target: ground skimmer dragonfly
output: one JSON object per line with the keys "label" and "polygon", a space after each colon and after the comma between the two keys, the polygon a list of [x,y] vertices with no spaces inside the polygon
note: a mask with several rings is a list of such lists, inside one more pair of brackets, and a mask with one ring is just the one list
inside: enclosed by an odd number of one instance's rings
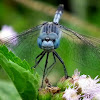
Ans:
{"label": "ground skimmer dragonfly", "polygon": [[[46,75],[49,71],[50,70],[59,62],[62,64],[62,68],[64,68],[61,70],[60,68],[60,72],[57,73],[61,73],[62,70],[63,70],[66,78],[68,78],[68,73],[67,71],[72,68],[75,67],[76,69],[78,65],[81,69],[81,70],[85,70],[86,73],[86,70],[88,75],[89,74],[91,73],[91,69],[93,69],[94,72],[97,76],[100,72],[100,58],[99,39],[98,39],[91,37],[86,36],[81,34],[79,34],[68,28],[64,26],[59,24],[59,21],[63,12],[63,4],[61,4],[59,5],[54,17],[53,22],[45,22],[24,32],[23,33],[9,39],[5,39],[8,41],[2,42],[1,40],[1,44],[3,44],[7,45],[10,50],[11,50],[20,57],[20,58],[25,59],[29,62],[33,69],[34,68],[35,68],[40,64],[42,67],[44,63],[43,75],[41,88],[42,86],[43,88],[43,82]],[[56,68],[57,71],[59,65],[59,63]],[[42,60],[45,56],[46,60]],[[11,44],[14,42],[16,44]],[[48,62],[52,59],[52,61]],[[88,68],[88,72],[87,69],[84,68]],[[43,62],[42,63],[42,64],[39,63]],[[66,70],[67,67],[68,70]],[[53,57],[50,57],[51,56]],[[55,70],[54,71],[55,73]]]}

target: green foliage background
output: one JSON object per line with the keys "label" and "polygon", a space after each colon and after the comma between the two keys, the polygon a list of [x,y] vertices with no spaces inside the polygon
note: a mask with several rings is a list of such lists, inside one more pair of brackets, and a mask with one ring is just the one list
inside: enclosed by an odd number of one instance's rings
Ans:
{"label": "green foliage background", "polygon": [[[1,0],[0,3],[0,28],[4,25],[9,25],[13,27],[15,31],[19,33],[24,31],[25,30],[40,24],[41,23],[45,21],[52,21],[53,17],[53,16],[49,14],[48,15],[49,11],[45,13],[45,12],[41,10],[41,11],[34,9],[29,8],[29,7],[24,5],[19,2],[17,2],[14,0]],[[99,32],[100,22],[100,3],[99,1],[91,0],[85,0],[82,2],[81,2],[78,0],[69,0],[70,10],[67,9],[67,7],[65,7],[67,12],[71,14],[72,18],[75,15],[78,20],[75,19],[76,23],[70,22],[69,19],[71,18],[67,17],[66,20],[67,18],[66,22],[65,19],[62,15],[62,18],[60,22],[61,24],[70,28],[79,33],[87,34],[90,35],[98,37],[100,36]],[[0,100],[20,100],[20,97],[17,92],[11,81],[8,77],[8,76],[2,67],[0,67]],[[59,3],[63,3],[65,1],[63,0],[62,2],[59,0],[42,0],[38,1],[40,5],[37,6],[38,9],[41,5],[41,4],[45,4],[47,8],[49,6],[54,7],[56,8]],[[75,70],[74,65],[75,64],[71,64],[72,67],[67,68],[68,70],[69,75],[72,75],[74,70]],[[93,71],[91,68],[90,72],[92,71],[92,76],[95,77],[93,74],[94,68]],[[59,72],[61,70],[58,68],[57,72]],[[79,21],[80,19],[83,23],[80,23]],[[83,24],[86,22],[90,23],[88,24]],[[92,26],[90,30],[89,24],[90,25]],[[20,65],[24,66],[26,64],[22,65],[21,62]],[[84,70],[84,68],[79,68],[82,70]],[[63,59],[66,59],[66,57],[64,58],[63,56]],[[70,60],[66,62],[69,62],[70,64]],[[29,69],[30,65],[28,68],[25,69]],[[52,79],[52,76],[49,77]],[[12,90],[13,88],[13,92],[12,94]],[[60,53],[59,49],[58,52]],[[34,0],[33,0],[33,4],[34,2]],[[20,61],[18,61],[19,64]],[[63,73],[62,71],[61,73]],[[54,75],[53,73],[52,75]],[[8,87],[7,85],[8,83]],[[63,47],[64,49],[64,46]],[[14,60],[13,61],[14,63]],[[55,73],[55,70],[54,71]],[[59,80],[59,77],[58,78]]]}

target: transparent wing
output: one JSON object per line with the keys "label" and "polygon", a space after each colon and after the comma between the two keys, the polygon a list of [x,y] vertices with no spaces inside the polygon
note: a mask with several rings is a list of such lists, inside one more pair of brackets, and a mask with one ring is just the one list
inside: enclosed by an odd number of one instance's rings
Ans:
{"label": "transparent wing", "polygon": [[100,75],[100,39],[94,38],[87,36],[79,34],[61,25],[59,25],[59,27],[61,30],[63,34],[62,33],[62,38],[60,42],[60,48],[59,46],[58,51],[60,55],[61,56],[65,63],[68,68],[69,72],[75,70],[77,67],[82,73],[86,74],[93,75],[93,76]]}
{"label": "transparent wing", "polygon": [[1,44],[5,44],[8,48],[8,49],[12,51],[19,57],[23,60],[24,59],[28,61],[31,66],[35,65],[34,64],[34,61],[35,57],[40,53],[38,52],[42,52],[41,51],[38,46],[37,43],[37,39],[40,33],[40,30],[43,25],[42,23],[41,25],[34,27],[18,35],[13,37],[13,36],[9,38],[10,37],[5,38],[6,41],[5,42],[1,41]]}

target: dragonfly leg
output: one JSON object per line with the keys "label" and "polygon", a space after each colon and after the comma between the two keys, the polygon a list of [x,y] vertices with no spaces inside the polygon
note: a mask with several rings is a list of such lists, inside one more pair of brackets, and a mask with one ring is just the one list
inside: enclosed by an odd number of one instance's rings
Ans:
{"label": "dragonfly leg", "polygon": [[44,77],[45,79],[45,74],[47,66],[49,53],[48,51],[45,64],[45,68],[44,69],[42,81],[41,88],[43,87]]}
{"label": "dragonfly leg", "polygon": [[[54,62],[47,68],[46,73],[46,75],[48,71],[50,68],[54,68],[53,67],[56,62],[55,54],[52,52],[53,54]],[[52,69],[49,71],[50,72]]]}
{"label": "dragonfly leg", "polygon": [[35,59],[35,63],[37,63],[37,59],[41,56],[42,56],[45,51],[42,51]]}
{"label": "dragonfly leg", "polygon": [[63,61],[56,51],[53,51],[55,55],[59,60],[62,64],[64,69],[65,77],[65,78],[69,78],[68,77],[67,71],[65,65]]}
{"label": "dragonfly leg", "polygon": [[37,59],[40,55],[41,56],[40,58],[36,63],[35,65],[30,68],[33,68],[34,67],[35,69],[40,62],[44,56],[46,52],[41,52],[44,53],[42,55],[42,57],[40,53],[37,57]]}

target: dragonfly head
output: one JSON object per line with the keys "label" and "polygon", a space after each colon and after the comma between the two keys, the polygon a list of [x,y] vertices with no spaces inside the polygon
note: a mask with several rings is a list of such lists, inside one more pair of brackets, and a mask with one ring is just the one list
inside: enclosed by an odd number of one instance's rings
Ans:
{"label": "dragonfly head", "polygon": [[57,34],[53,33],[45,34],[47,33],[44,33],[40,34],[40,36],[38,38],[37,42],[40,48],[46,50],[52,50],[58,48],[60,41],[60,40]]}

